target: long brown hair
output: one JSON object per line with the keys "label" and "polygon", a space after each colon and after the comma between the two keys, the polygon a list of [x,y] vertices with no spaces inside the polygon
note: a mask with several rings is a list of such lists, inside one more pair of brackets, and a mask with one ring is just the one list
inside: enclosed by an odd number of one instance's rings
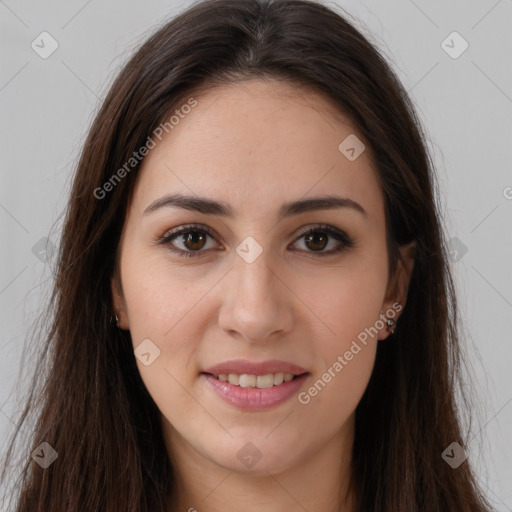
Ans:
{"label": "long brown hair", "polygon": [[[275,78],[321,93],[350,118],[372,148],[385,201],[390,277],[398,267],[398,245],[417,240],[416,260],[406,304],[396,332],[378,346],[374,372],[357,410],[353,465],[359,512],[482,512],[490,510],[467,461],[454,470],[442,457],[443,451],[453,442],[465,445],[456,397],[463,394],[456,300],[436,196],[435,171],[426,146],[424,131],[406,92],[380,51],[342,15],[318,2],[304,0],[209,0],[196,3],[154,33],[126,64],[112,86],[91,127],[76,170],[59,249],[53,293],[48,310],[49,321],[29,396],[7,454],[2,480],[13,454],[17,433],[31,413],[38,415],[27,444],[20,451],[23,467],[17,481],[16,512],[164,511],[172,489],[173,469],[163,442],[158,410],[139,376],[129,332],[118,329],[109,321],[113,312],[110,282],[116,268],[116,252],[139,165],[125,166],[172,110],[209,88],[250,78]],[[55,462],[43,470],[30,455],[45,441],[59,454]],[[126,172],[105,192],[105,185],[123,165]]]}

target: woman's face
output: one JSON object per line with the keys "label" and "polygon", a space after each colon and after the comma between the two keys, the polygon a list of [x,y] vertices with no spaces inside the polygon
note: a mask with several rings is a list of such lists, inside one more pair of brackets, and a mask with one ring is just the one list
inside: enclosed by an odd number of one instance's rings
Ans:
{"label": "woman's face", "polygon": [[[113,281],[114,299],[121,327],[130,330],[140,375],[161,413],[168,450],[186,451],[224,468],[241,472],[278,472],[291,468],[332,447],[349,450],[353,439],[354,412],[371,376],[378,340],[389,335],[382,319],[387,312],[398,319],[397,299],[404,306],[406,292],[388,298],[388,261],[383,198],[368,146],[364,149],[353,125],[320,96],[281,82],[250,80],[196,97],[195,107],[181,109],[178,123],[148,153],[141,167],[121,238],[120,287]],[[341,198],[329,203],[310,202],[327,196]],[[411,267],[402,282],[408,284]],[[170,235],[185,226],[185,233]]]}

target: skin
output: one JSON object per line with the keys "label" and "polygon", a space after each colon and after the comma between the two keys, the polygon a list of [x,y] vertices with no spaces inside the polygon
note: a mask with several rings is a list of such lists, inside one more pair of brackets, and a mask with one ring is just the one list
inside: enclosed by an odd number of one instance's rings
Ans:
{"label": "skin", "polygon": [[[373,368],[378,340],[384,340],[390,333],[385,325],[306,406],[294,398],[265,411],[244,411],[221,401],[199,374],[208,367],[229,359],[244,358],[256,361],[278,358],[304,367],[311,373],[301,391],[307,390],[346,351],[361,332],[372,326],[397,302],[404,306],[414,261],[409,246],[401,248],[404,260],[395,279],[388,279],[384,203],[368,143],[364,152],[351,162],[337,148],[350,133],[359,136],[349,118],[336,111],[330,102],[316,93],[281,81],[253,79],[195,96],[199,103],[144,158],[127,213],[120,244],[119,277],[112,280],[112,290],[120,327],[130,330],[134,348],[148,338],[160,349],[160,354],[148,367],[136,360],[142,379],[161,412],[166,446],[177,475],[177,489],[169,510],[228,511],[355,511],[356,497],[348,490],[355,411],[368,383]],[[236,213],[232,219],[167,206],[144,216],[147,206],[166,194],[179,192],[228,202]],[[367,211],[367,217],[350,208],[306,212],[278,221],[277,212],[283,202],[335,193],[358,202]],[[298,230],[324,223],[340,229],[356,240],[356,246],[323,257],[315,255],[340,246],[329,234],[327,247],[309,242]],[[166,246],[155,244],[166,232],[189,223],[208,225],[217,236],[187,244],[180,235]],[[241,258],[235,250],[247,236],[252,236],[264,250],[251,264]],[[250,441],[263,456],[252,468],[244,467],[236,453]],[[171,244],[184,251],[203,251],[198,257],[180,257],[169,250]]]}

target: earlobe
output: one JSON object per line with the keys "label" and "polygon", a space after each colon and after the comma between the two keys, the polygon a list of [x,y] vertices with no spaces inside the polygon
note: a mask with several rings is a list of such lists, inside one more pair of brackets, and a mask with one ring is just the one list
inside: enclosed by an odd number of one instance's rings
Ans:
{"label": "earlobe", "polygon": [[[378,338],[381,340],[387,338],[389,334],[393,334],[396,327],[397,321],[406,305],[408,292],[416,257],[417,242],[415,240],[407,244],[399,247],[401,258],[398,264],[397,270],[393,279],[384,304],[385,310],[383,314],[386,325],[384,329],[386,334]],[[392,319],[389,326],[386,320],[387,312],[392,310],[392,315],[388,318]]]}

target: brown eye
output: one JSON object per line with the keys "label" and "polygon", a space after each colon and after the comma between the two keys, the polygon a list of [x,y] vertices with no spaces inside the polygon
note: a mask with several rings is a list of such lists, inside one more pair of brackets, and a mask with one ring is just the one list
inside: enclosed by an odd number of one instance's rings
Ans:
{"label": "brown eye", "polygon": [[192,251],[199,250],[203,248],[205,244],[206,237],[204,233],[196,231],[190,231],[187,235],[183,235],[182,241],[186,248],[192,250]]}
{"label": "brown eye", "polygon": [[311,234],[306,235],[305,242],[308,247],[309,248],[315,251],[322,250],[325,248],[328,243],[328,238],[325,234],[316,232]]}
{"label": "brown eye", "polygon": [[190,257],[200,256],[204,252],[203,249],[213,247],[206,247],[208,241],[208,237],[213,238],[214,236],[210,229],[206,226],[192,225],[188,225],[167,233],[158,243],[163,245],[167,245],[170,250],[178,254],[179,256]]}
{"label": "brown eye", "polygon": [[[328,225],[322,225],[304,230],[297,240],[304,239],[305,251],[310,253],[314,256],[327,256],[355,246],[355,241],[342,231]],[[329,250],[324,250],[332,241],[334,241],[334,247]]]}

